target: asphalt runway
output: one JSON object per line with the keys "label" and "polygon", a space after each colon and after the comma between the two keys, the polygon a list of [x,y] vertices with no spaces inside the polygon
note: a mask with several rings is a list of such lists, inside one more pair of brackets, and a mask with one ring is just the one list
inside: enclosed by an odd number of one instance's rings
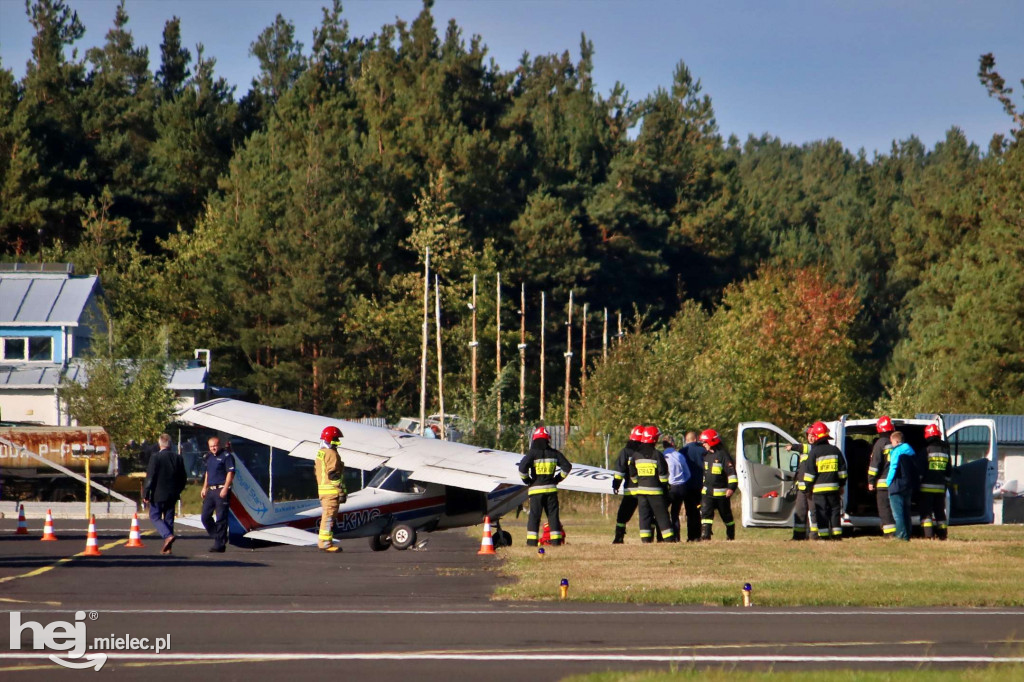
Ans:
{"label": "asphalt runway", "polygon": [[1001,661],[1024,661],[1024,610],[740,609],[576,603],[569,601],[495,602],[489,598],[499,580],[496,557],[477,557],[477,541],[460,531],[432,534],[424,550],[371,552],[365,540],[343,542],[344,552],[331,555],[304,548],[272,547],[252,551],[230,547],[225,554],[209,554],[206,535],[182,528],[172,558],[159,555],[159,539],[144,535],[145,549],[126,549],[127,528],[123,521],[100,522],[101,557],[74,557],[85,545],[85,523],[63,520],[55,528],[60,542],[40,542],[41,522],[30,521],[30,536],[14,536],[15,521],[0,521],[0,610],[16,614],[22,628],[19,649],[10,645],[11,614],[0,618],[0,671],[6,679],[50,679],[60,668],[46,658],[50,652],[32,650],[30,620],[44,628],[55,621],[74,623],[78,610],[89,643],[98,637],[131,637],[169,643],[166,652],[114,650],[100,644],[109,657],[101,672],[117,676],[179,682],[183,674],[215,675],[219,680],[275,679],[321,674],[376,680],[449,680],[457,676],[470,680],[555,680],[581,672],[719,667],[752,669],[895,668],[982,666]]}

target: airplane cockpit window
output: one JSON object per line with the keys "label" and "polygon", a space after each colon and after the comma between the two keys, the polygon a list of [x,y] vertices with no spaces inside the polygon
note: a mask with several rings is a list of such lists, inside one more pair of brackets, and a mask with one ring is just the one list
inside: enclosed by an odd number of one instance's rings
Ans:
{"label": "airplane cockpit window", "polygon": [[425,491],[425,486],[421,483],[410,479],[411,472],[403,470],[397,470],[386,467],[382,467],[366,487],[370,487],[394,492],[409,493],[421,493]]}
{"label": "airplane cockpit window", "polygon": [[382,466],[376,470],[376,472],[367,484],[367,488],[378,488],[393,472],[395,470],[385,466]]}

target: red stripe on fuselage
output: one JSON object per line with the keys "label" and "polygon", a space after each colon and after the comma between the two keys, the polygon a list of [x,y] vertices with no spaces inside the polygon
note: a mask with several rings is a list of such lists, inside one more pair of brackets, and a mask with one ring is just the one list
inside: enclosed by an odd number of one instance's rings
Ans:
{"label": "red stripe on fuselage", "polygon": [[[421,498],[404,502],[400,502],[378,506],[371,506],[345,510],[338,513],[369,512],[377,510],[379,515],[392,514],[444,504],[446,496],[442,495],[430,498]],[[230,504],[230,510],[242,526],[248,531],[260,528],[265,526],[253,520],[237,497],[233,495]],[[320,522],[320,518],[311,516],[287,521],[282,524],[270,524],[274,525],[285,525],[305,530],[318,527]]]}

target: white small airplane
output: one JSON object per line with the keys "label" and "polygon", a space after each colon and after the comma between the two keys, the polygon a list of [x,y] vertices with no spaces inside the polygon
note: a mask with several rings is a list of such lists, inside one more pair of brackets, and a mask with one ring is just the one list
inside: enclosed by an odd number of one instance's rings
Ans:
{"label": "white small airplane", "polygon": [[[375,472],[365,488],[350,494],[340,507],[335,520],[335,540],[368,537],[372,550],[381,551],[393,547],[401,550],[424,545],[416,540],[419,534],[482,523],[486,515],[495,524],[494,545],[511,545],[511,535],[500,528],[500,517],[520,507],[528,493],[518,473],[520,454],[434,439],[351,422],[228,399],[218,399],[199,404],[178,413],[178,421],[260,443],[302,459],[315,460],[323,427],[338,425],[344,434],[338,450],[345,467]],[[321,510],[318,498],[274,503],[237,456],[228,536],[233,544],[267,542],[303,546],[316,546]],[[608,494],[614,471],[575,463],[569,476],[559,485],[559,489]],[[197,514],[178,519],[184,525],[203,528]]]}

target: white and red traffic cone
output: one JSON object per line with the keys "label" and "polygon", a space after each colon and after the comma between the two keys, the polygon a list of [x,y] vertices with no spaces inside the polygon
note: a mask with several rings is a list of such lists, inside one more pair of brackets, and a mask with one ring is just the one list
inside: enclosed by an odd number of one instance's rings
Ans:
{"label": "white and red traffic cone", "polygon": [[95,525],[95,516],[93,515],[90,520],[88,531],[86,547],[83,556],[101,556],[101,553],[98,547],[97,536]]}
{"label": "white and red traffic cone", "polygon": [[17,529],[15,533],[17,535],[27,535],[29,534],[25,515],[24,504],[19,505],[19,511],[18,524]]}
{"label": "white and red traffic cone", "polygon": [[491,526],[489,516],[485,517],[483,534],[481,542],[481,546],[478,552],[478,555],[492,555],[496,554],[493,543]]}
{"label": "white and red traffic cone", "polygon": [[125,547],[136,547],[140,548],[144,546],[141,540],[138,518],[137,517],[137,513],[134,513],[130,528],[129,539]]}
{"label": "white and red traffic cone", "polygon": [[48,509],[46,515],[44,525],[43,535],[41,539],[43,541],[57,541],[58,539],[54,533],[52,514],[50,509]]}

